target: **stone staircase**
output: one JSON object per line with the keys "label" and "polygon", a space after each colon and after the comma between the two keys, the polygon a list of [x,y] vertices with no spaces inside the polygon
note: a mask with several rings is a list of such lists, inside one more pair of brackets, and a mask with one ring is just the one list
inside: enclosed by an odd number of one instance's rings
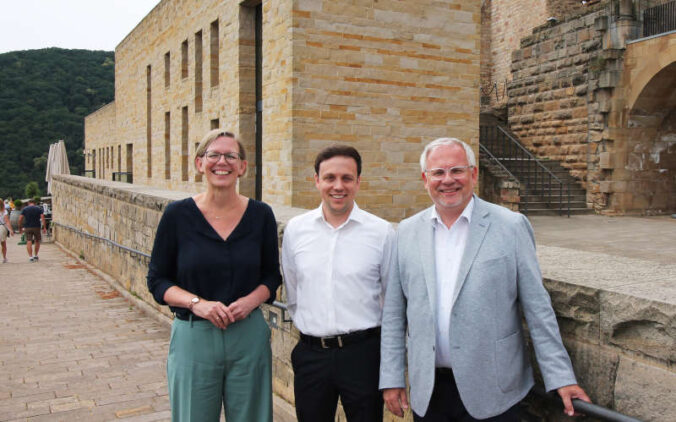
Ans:
{"label": "stone staircase", "polygon": [[587,207],[586,198],[586,192],[574,177],[557,160],[541,159],[535,157],[495,117],[482,115],[481,120],[480,142],[481,146],[479,156],[482,167],[489,170],[494,177],[518,181],[520,188],[519,192],[520,196],[519,211],[529,215],[565,215],[593,213],[593,210]]}
{"label": "stone staircase", "polygon": [[[559,185],[554,183],[550,187],[551,194],[541,194],[548,189],[543,189],[542,180],[533,180],[528,174],[524,174],[516,170],[514,174],[521,184],[526,186],[526,192],[521,194],[521,201],[524,205],[525,211],[528,215],[553,215],[557,213],[559,209],[564,209],[568,207],[571,215],[576,214],[588,214],[593,213],[593,210],[587,207],[586,198],[586,190],[581,187],[575,178],[571,176],[568,170],[561,166],[559,162],[555,160],[540,160],[540,163],[547,168],[559,179],[563,182],[564,189],[562,193]],[[570,203],[568,201],[567,188],[570,192]]]}

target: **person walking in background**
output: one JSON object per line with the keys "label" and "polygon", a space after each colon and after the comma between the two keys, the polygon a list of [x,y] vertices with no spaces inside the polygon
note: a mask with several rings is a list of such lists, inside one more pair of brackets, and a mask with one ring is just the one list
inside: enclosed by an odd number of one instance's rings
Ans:
{"label": "person walking in background", "polygon": [[378,376],[380,357],[380,330],[383,299],[394,239],[394,231],[390,223],[359,208],[354,200],[360,186],[361,158],[357,150],[350,146],[336,145],[324,149],[317,155],[314,166],[316,186],[322,201],[318,208],[291,219],[284,232],[282,251],[282,261],[287,297],[288,309],[295,325],[302,334],[291,355],[293,369],[296,411],[299,422],[329,422],[334,420],[339,396],[349,422],[362,422],[382,421],[383,403],[378,387]]}
{"label": "person walking in background", "polygon": [[45,219],[42,207],[36,205],[35,199],[31,198],[28,202],[29,205],[22,210],[19,219],[19,229],[20,233],[25,233],[26,239],[27,250],[30,262],[36,262],[39,260],[38,255],[40,247],[41,237],[41,231],[47,230],[46,229]]}
{"label": "person walking in background", "polygon": [[172,203],[166,207],[158,226],[147,277],[147,285],[155,300],[162,305],[168,305],[175,314],[172,330],[167,366],[168,388],[173,422],[218,422],[223,406],[227,422],[272,422],[272,393],[270,331],[259,307],[264,302],[272,302],[281,281],[276,220],[270,207],[265,203],[244,197],[237,192],[237,180],[246,173],[247,163],[244,149],[235,134],[218,129],[208,132],[197,148],[194,160],[197,171],[206,177],[207,191]]}
{"label": "person walking in background", "polygon": [[5,204],[9,202],[0,200],[0,243],[2,254],[3,263],[7,263],[7,259],[6,255],[7,251],[6,241],[8,237],[12,235],[12,232],[9,215],[9,211],[5,205]]}
{"label": "person walking in background", "polygon": [[475,156],[470,146],[456,138],[440,138],[425,147],[420,159],[423,182],[434,205],[401,222],[398,228],[396,253],[386,296],[383,315],[380,385],[387,408],[399,417],[408,406],[405,378],[407,356],[411,403],[415,421],[438,422],[487,420],[494,421],[518,421],[516,404],[528,393],[534,382],[522,326],[522,313],[526,320],[546,389],[558,391],[568,415],[574,414],[572,399],[590,400],[578,385],[567,352],[563,345],[549,295],[544,288],[535,251],[535,243],[532,228],[526,217],[480,199],[473,194],[478,178]]}

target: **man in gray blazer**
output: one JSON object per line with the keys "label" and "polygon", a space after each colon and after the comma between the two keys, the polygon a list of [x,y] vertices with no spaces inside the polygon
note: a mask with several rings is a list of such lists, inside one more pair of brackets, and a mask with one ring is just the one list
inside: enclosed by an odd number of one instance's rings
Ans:
{"label": "man in gray blazer", "polygon": [[387,408],[400,417],[408,406],[405,378],[406,354],[408,358],[411,404],[415,421],[473,421],[479,419],[498,421],[518,421],[516,405],[528,393],[534,382],[522,330],[522,312],[526,320],[547,391],[557,390],[563,400],[566,414],[573,415],[572,398],[590,399],[577,384],[570,360],[562,342],[548,293],[544,289],[535,251],[534,234],[528,221],[524,216],[480,199],[473,194],[478,175],[474,153],[468,145],[454,138],[440,138],[428,144],[421,155],[422,178],[434,205],[400,223],[397,234],[397,248],[385,298],[382,327],[380,385]]}

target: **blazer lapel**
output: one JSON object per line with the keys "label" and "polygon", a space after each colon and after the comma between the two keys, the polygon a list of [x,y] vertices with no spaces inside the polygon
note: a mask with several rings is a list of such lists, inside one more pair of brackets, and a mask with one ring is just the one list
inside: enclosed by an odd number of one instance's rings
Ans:
{"label": "blazer lapel", "polygon": [[453,303],[455,303],[467,277],[470,267],[475,260],[487,231],[490,225],[489,214],[483,205],[483,201],[475,196],[474,199],[475,201],[470,224],[465,250],[461,261],[455,290],[453,296]]}
{"label": "blazer lapel", "polygon": [[428,211],[421,215],[420,228],[418,239],[419,245],[418,249],[421,257],[421,261],[425,283],[427,287],[428,295],[430,302],[430,309],[432,309],[434,315],[436,315],[436,274],[434,244],[434,234],[432,222],[430,220],[430,208]]}

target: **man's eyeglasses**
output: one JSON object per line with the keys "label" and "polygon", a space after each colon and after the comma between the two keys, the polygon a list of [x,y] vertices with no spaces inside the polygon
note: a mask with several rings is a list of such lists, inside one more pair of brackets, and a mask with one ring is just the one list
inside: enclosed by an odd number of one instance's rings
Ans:
{"label": "man's eyeglasses", "polygon": [[230,164],[236,164],[241,158],[240,154],[235,152],[219,153],[211,151],[207,151],[204,155],[208,162],[213,163],[217,163],[220,159],[221,156],[223,156],[226,162]]}
{"label": "man's eyeglasses", "polygon": [[459,179],[466,175],[467,170],[471,169],[475,166],[468,165],[466,166],[457,166],[449,168],[434,168],[426,170],[425,172],[431,180],[438,181],[443,180],[447,173],[454,179]]}

